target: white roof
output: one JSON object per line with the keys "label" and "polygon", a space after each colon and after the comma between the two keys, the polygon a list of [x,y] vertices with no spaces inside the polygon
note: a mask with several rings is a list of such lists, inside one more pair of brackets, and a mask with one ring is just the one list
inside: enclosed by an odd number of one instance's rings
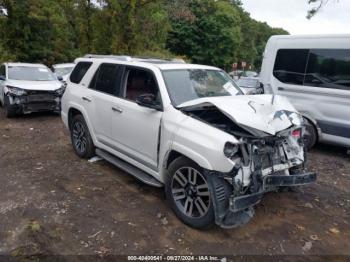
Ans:
{"label": "white roof", "polygon": [[46,68],[48,67],[42,64],[25,63],[7,63],[8,66],[17,67],[35,67],[42,68]]}
{"label": "white roof", "polygon": [[55,68],[64,68],[69,67],[73,67],[76,65],[73,63],[63,63],[61,64],[56,64],[52,66]]}
{"label": "white roof", "polygon": [[156,66],[162,70],[168,70],[185,69],[198,69],[215,70],[221,70],[215,67],[203,65],[195,64],[186,64],[178,63],[180,64],[170,63],[168,64],[166,63],[162,64],[156,64]]}
{"label": "white roof", "polygon": [[350,34],[308,34],[302,35],[303,34],[299,35],[275,35],[270,38],[279,39],[297,39],[314,38],[350,38]]}

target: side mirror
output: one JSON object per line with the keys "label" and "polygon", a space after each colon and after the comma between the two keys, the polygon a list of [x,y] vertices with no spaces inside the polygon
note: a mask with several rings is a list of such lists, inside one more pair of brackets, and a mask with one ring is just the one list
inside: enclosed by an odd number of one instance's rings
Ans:
{"label": "side mirror", "polygon": [[57,76],[57,78],[59,81],[63,81],[63,77],[61,76]]}
{"label": "side mirror", "polygon": [[136,98],[136,103],[140,106],[149,108],[154,109],[160,111],[163,109],[161,105],[157,102],[155,96],[152,94],[142,94]]}
{"label": "side mirror", "polygon": [[6,80],[5,76],[1,75],[0,77],[0,81],[5,81]]}

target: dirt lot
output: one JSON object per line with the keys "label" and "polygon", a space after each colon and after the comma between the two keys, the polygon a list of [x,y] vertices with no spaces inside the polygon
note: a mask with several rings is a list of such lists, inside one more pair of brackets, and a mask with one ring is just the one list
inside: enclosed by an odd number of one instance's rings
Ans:
{"label": "dirt lot", "polygon": [[345,149],[323,145],[311,151],[309,169],[317,171],[319,175],[318,182],[311,186],[297,189],[296,192],[272,193],[266,195],[261,204],[257,205],[255,217],[249,224],[239,229],[226,230],[215,227],[206,231],[196,231],[182,224],[173,214],[165,201],[162,189],[156,189],[145,185],[123,172],[103,161],[92,163],[78,158],[73,152],[67,132],[58,116],[49,114],[31,115],[9,120],[4,118],[2,110],[0,111],[0,254],[22,255],[39,254],[137,254],[141,255],[164,254],[185,254],[242,255],[246,254],[285,255],[307,254],[328,255],[350,255],[350,158]]}

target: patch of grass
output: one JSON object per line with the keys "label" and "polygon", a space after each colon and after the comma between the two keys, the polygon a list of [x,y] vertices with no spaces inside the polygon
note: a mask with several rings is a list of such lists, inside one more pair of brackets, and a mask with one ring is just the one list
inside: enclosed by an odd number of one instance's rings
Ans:
{"label": "patch of grass", "polygon": [[34,220],[32,220],[28,226],[28,229],[32,232],[37,232],[41,231],[41,227],[38,221]]}

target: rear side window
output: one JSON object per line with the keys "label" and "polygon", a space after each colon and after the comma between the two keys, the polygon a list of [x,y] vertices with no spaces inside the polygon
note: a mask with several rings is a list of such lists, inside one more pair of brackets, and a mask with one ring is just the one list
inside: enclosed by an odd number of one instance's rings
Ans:
{"label": "rear side window", "polygon": [[73,83],[79,84],[91,66],[92,64],[92,62],[79,62],[75,67],[70,76],[70,81]]}
{"label": "rear side window", "polygon": [[273,74],[278,80],[284,83],[291,84],[299,85],[303,85],[307,62],[309,51],[308,49],[281,49],[278,50],[274,67]]}
{"label": "rear side window", "polygon": [[336,89],[350,90],[350,49],[315,49],[310,51],[309,59],[307,68],[306,73],[304,85],[311,86]]}
{"label": "rear side window", "polygon": [[122,66],[115,64],[109,64],[105,63],[107,64],[101,64],[94,77],[90,84],[89,88],[105,93],[113,95],[119,96],[120,92],[121,81],[122,73]]}

